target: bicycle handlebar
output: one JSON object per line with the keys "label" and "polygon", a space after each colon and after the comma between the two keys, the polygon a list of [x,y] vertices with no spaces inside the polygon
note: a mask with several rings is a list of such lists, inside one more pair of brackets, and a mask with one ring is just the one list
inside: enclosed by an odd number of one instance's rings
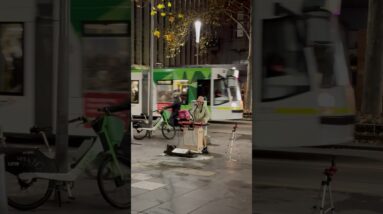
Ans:
{"label": "bicycle handlebar", "polygon": [[[52,126],[42,127],[35,126],[31,127],[29,131],[31,132],[29,133],[35,134],[39,134],[37,133],[43,132],[45,133],[50,131],[54,128]],[[69,120],[68,123],[72,123],[76,122],[81,121],[84,123],[87,123],[88,121],[88,119],[87,118],[82,116],[83,117],[79,117]]]}
{"label": "bicycle handlebar", "polygon": [[86,117],[80,116],[82,117],[79,117],[69,120],[68,123],[72,123],[76,122],[81,121],[84,123],[88,122],[88,119]]}
{"label": "bicycle handlebar", "polygon": [[105,108],[98,108],[97,111],[100,112],[107,113],[111,113],[111,112],[108,107],[103,107]]}

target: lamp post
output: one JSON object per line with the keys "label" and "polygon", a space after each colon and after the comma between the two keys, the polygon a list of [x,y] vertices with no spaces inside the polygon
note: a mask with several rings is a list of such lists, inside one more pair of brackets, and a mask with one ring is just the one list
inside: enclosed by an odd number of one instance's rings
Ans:
{"label": "lamp post", "polygon": [[197,53],[196,62],[198,63],[196,63],[198,66],[199,62],[199,48],[200,38],[200,34],[202,23],[200,20],[196,20],[194,23],[195,27],[196,37],[196,42],[197,46],[196,44]]}
{"label": "lamp post", "polygon": [[[154,60],[154,37],[153,33],[155,29],[154,22],[155,21],[154,16],[151,16],[150,27],[150,70],[148,79],[149,85],[149,113],[149,127],[152,127],[153,119],[153,80]],[[151,0],[151,6],[154,7],[154,0]]]}
{"label": "lamp post", "polygon": [[67,124],[68,116],[68,103],[69,97],[68,93],[69,81],[69,52],[68,43],[69,37],[70,15],[70,0],[62,0],[58,1],[55,1],[60,18],[59,25],[58,65],[57,84],[57,94],[56,125],[56,160],[59,172],[64,173],[68,171],[68,122]]}

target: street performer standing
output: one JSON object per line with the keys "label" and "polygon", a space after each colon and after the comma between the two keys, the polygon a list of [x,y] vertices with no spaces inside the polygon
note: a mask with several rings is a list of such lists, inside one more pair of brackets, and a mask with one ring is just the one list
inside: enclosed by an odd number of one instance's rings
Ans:
{"label": "street performer standing", "polygon": [[[194,120],[194,122],[205,124],[207,124],[210,118],[210,113],[208,108],[205,102],[204,97],[200,96],[197,99],[195,104],[190,111],[192,116]],[[204,148],[202,152],[204,153],[208,153],[207,148],[207,126],[203,126],[204,132],[204,138],[203,142]]]}

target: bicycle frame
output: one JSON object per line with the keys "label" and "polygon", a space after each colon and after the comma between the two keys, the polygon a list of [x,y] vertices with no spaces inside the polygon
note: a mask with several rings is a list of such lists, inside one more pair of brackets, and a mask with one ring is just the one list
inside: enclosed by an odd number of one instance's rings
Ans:
{"label": "bicycle frame", "polygon": [[141,128],[142,130],[149,131],[153,131],[157,130],[164,121],[163,117],[161,116],[156,122],[153,127],[147,128]]}
{"label": "bicycle frame", "polygon": [[65,173],[45,172],[44,173],[38,172],[24,173],[20,173],[19,177],[22,179],[30,180],[31,179],[36,178],[52,180],[61,181],[72,182],[76,180],[82,173],[91,162],[96,159],[99,154],[103,151],[101,143],[97,138],[96,142],[92,142],[93,145],[89,148],[89,149],[79,161],[74,168],[72,168],[69,172]]}
{"label": "bicycle frame", "polygon": [[[103,115],[92,122],[92,127],[99,137],[95,137],[91,139],[91,145],[88,150],[84,153],[82,157],[78,159],[74,167],[66,173],[46,172],[36,172],[20,173],[20,179],[31,179],[35,178],[52,180],[68,182],[72,182],[76,180],[85,170],[89,165],[101,155],[106,156],[110,154],[120,175],[122,174],[117,159],[116,151],[115,146],[119,144],[122,140],[124,132],[124,127],[123,122],[119,119],[113,116],[107,115]],[[83,144],[87,144],[87,142],[83,142]]]}
{"label": "bicycle frame", "polygon": [[144,128],[140,128],[145,131],[155,131],[160,127],[162,123],[164,123],[168,124],[168,121],[166,120],[164,115],[162,113],[161,115],[154,125],[153,127],[146,128],[142,127]]}

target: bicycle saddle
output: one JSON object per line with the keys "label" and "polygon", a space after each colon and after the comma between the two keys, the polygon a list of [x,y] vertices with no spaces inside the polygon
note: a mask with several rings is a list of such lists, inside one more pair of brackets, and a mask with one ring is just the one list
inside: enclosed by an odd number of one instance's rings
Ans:
{"label": "bicycle saddle", "polygon": [[30,133],[37,134],[41,132],[48,132],[52,131],[52,127],[42,127],[34,126],[30,128]]}

